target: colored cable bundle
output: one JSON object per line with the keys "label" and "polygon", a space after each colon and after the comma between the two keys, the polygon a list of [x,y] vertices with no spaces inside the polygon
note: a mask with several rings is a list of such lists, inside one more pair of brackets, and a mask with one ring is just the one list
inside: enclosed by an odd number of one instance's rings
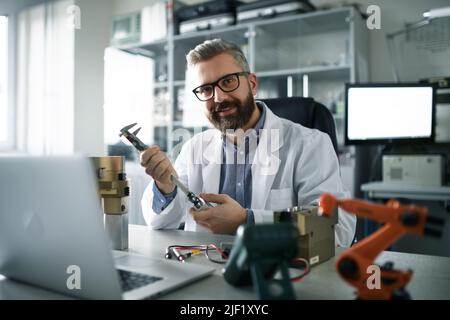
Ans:
{"label": "colored cable bundle", "polygon": [[[172,245],[166,248],[165,258],[170,259],[174,257],[179,261],[184,263],[186,259],[187,259],[193,255],[196,255],[202,252],[205,252],[205,256],[212,262],[217,263],[224,264],[228,258],[228,254],[219,248],[214,244],[210,244],[208,245],[194,245],[190,246],[180,245]],[[209,251],[213,249],[219,253],[223,260],[214,259],[211,256]]]}

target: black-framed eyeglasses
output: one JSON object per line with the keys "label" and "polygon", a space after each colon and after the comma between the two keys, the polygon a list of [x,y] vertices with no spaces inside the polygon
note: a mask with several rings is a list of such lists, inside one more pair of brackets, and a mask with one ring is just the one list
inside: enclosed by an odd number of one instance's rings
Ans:
{"label": "black-framed eyeglasses", "polygon": [[213,98],[215,93],[215,87],[217,86],[224,92],[231,92],[235,90],[239,87],[240,83],[239,76],[250,74],[248,71],[243,71],[239,72],[225,75],[216,81],[212,83],[199,86],[192,90],[192,91],[200,101],[207,101]]}

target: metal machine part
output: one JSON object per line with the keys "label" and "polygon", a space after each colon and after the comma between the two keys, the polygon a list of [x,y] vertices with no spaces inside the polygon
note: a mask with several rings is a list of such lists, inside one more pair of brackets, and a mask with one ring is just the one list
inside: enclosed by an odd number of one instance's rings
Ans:
{"label": "metal machine part", "polygon": [[383,169],[383,182],[390,183],[399,183],[403,185],[407,184],[425,186],[432,186],[439,187],[443,185],[443,180],[445,172],[444,163],[444,158],[440,155],[434,155],[428,154],[420,155],[384,155],[382,159]]}
{"label": "metal machine part", "polygon": [[101,200],[104,216],[104,225],[105,229],[110,236],[112,249],[119,250],[124,250],[128,248],[128,197],[130,193],[128,180],[126,180],[125,165],[125,158],[121,156],[106,156],[104,157],[91,157],[95,170],[98,183],[98,189]]}
{"label": "metal machine part", "polygon": [[[180,181],[179,181],[177,177],[172,175],[171,178],[172,182],[184,193],[185,193],[189,201],[193,204],[195,209],[198,211],[204,210],[213,206],[212,204],[197,196],[191,191]],[[138,123],[134,123],[123,127],[120,131],[119,136],[124,137],[139,151],[143,151],[149,147],[137,137],[137,134],[141,128],[138,129],[131,133],[128,130],[135,126]]]}
{"label": "metal machine part", "polygon": [[335,254],[335,242],[334,227],[338,222],[338,215],[336,214],[329,217],[320,216],[318,212],[318,206],[310,205],[312,206],[297,206],[279,211],[274,211],[274,222],[290,222],[296,226],[299,232],[298,247],[298,257],[306,259],[312,267],[333,258]]}
{"label": "metal machine part", "polygon": [[189,201],[193,204],[195,209],[198,211],[204,210],[213,207],[213,205],[200,197],[197,196],[191,191],[180,181],[179,181],[177,177],[173,176],[171,176],[171,178],[172,182],[178,186],[181,191],[183,191],[187,197]]}

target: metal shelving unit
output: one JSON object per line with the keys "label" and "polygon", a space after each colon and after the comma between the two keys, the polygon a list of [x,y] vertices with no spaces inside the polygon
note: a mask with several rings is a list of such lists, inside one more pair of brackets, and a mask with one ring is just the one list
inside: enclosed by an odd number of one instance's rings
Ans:
{"label": "metal shelving unit", "polygon": [[339,145],[343,152],[347,152],[343,145],[343,118],[344,88],[346,82],[358,82],[367,81],[368,71],[368,47],[365,24],[359,13],[351,6],[336,9],[279,17],[230,26],[218,29],[174,35],[174,27],[171,22],[167,39],[154,42],[123,46],[118,48],[134,54],[142,54],[155,60],[155,91],[167,90],[166,109],[170,120],[166,127],[166,136],[162,134],[162,126],[158,125],[158,140],[154,142],[166,146],[169,153],[173,148],[173,129],[179,127],[193,128],[197,125],[184,121],[184,112],[195,112],[199,118],[199,106],[191,106],[184,92],[190,92],[190,88],[186,88],[185,77],[185,56],[188,51],[205,40],[219,37],[239,44],[247,57],[251,68],[257,75],[260,80],[259,98],[295,96],[311,96],[328,107],[335,115]]}

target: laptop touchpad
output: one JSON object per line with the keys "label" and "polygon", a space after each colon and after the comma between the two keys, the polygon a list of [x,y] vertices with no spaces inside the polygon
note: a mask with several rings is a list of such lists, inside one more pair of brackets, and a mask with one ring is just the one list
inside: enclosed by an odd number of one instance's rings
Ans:
{"label": "laptop touchpad", "polygon": [[120,257],[115,259],[115,265],[118,266],[125,266],[135,268],[145,268],[160,262],[158,260],[142,257],[131,255],[125,255],[127,256]]}

